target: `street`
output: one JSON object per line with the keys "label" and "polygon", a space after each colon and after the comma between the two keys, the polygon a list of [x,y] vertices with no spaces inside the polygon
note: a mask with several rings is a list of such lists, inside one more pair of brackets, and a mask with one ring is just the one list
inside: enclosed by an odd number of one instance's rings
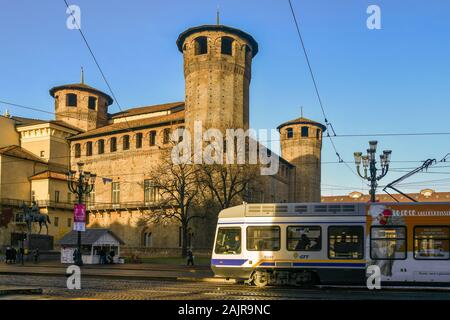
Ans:
{"label": "street", "polygon": [[262,289],[242,284],[220,284],[207,282],[185,281],[114,279],[99,277],[91,277],[82,279],[82,290],[68,290],[66,286],[66,277],[60,276],[0,275],[0,288],[15,287],[38,287],[43,289],[43,295],[9,295],[0,297],[1,300],[32,299],[44,299],[49,300],[58,299],[90,299],[113,300],[225,300],[252,300],[303,299],[326,300],[332,299],[347,300],[369,299],[382,300],[400,299],[405,300],[425,299],[450,300],[450,290],[421,291],[408,289],[400,290],[391,290],[371,291],[363,289],[319,288],[310,289],[286,287],[270,287]]}

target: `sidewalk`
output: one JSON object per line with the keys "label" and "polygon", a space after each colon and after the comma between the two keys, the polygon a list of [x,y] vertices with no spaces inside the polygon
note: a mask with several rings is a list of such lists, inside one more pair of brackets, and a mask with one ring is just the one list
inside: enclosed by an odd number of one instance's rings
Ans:
{"label": "sidewalk", "polygon": [[4,286],[0,286],[0,298],[1,296],[12,295],[35,295],[42,294],[43,290],[40,288],[24,288]]}
{"label": "sidewalk", "polygon": [[[209,266],[191,266],[175,265],[153,264],[117,264],[113,265],[86,265],[80,268],[82,277],[119,278],[126,278],[147,280],[156,279],[154,280],[203,281],[211,282],[234,283],[222,278],[215,278]],[[60,262],[45,262],[37,264],[27,263],[23,266],[19,264],[12,265],[8,264],[0,264],[0,274],[7,275],[24,275],[57,276],[66,276],[66,270],[69,265],[58,263]]]}

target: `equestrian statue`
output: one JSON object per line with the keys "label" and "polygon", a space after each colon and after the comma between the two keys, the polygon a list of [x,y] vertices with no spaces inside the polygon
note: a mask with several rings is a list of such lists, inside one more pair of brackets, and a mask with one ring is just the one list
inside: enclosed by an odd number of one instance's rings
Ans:
{"label": "equestrian statue", "polygon": [[24,218],[28,228],[28,232],[31,233],[32,224],[36,222],[39,223],[39,233],[40,235],[42,229],[42,225],[44,224],[46,228],[47,234],[48,235],[48,222],[50,225],[50,220],[48,215],[44,214],[41,214],[38,206],[36,202],[34,200],[32,203],[32,207],[30,208],[24,203],[22,203],[21,209],[23,210]]}

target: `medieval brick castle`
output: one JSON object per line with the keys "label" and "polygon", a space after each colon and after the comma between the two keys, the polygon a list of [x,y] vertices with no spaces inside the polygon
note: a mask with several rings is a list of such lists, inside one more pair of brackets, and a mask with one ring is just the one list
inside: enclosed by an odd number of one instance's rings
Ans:
{"label": "medieval brick castle", "polygon": [[[108,108],[114,101],[109,95],[84,83],[68,84],[55,87],[50,90],[50,95],[54,98],[56,119],[51,121],[5,116],[0,118],[0,129],[2,137],[0,144],[0,200],[3,207],[17,208],[18,202],[36,200],[42,212],[50,216],[51,225],[49,233],[58,239],[72,228],[72,206],[75,196],[68,192],[65,173],[70,169],[77,170],[77,163],[82,161],[86,171],[96,173],[98,177],[94,190],[87,200],[91,227],[103,227],[112,229],[130,247],[179,248],[182,242],[178,224],[150,225],[139,224],[140,217],[152,202],[158,201],[158,194],[147,174],[158,159],[161,152],[168,144],[168,136],[172,130],[181,127],[191,130],[195,120],[201,120],[207,127],[249,129],[249,101],[252,59],[258,54],[258,44],[252,36],[240,30],[222,25],[204,25],[188,29],[179,35],[176,43],[184,59],[185,91],[185,101],[127,109],[120,113],[108,114]],[[281,155],[278,173],[265,179],[261,190],[246,200],[256,202],[320,202],[321,162],[322,135],[326,127],[320,123],[301,117],[281,124],[277,127],[280,133]],[[212,245],[212,229],[201,225],[191,231],[190,246],[206,249]],[[0,228],[0,245],[10,242],[15,229],[12,225],[6,229]],[[213,220],[201,224],[214,224]]]}

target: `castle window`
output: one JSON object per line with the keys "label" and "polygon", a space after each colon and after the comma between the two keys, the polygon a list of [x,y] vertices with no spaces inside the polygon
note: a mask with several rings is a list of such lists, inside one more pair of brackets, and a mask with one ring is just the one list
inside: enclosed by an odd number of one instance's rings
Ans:
{"label": "castle window", "polygon": [[66,106],[72,107],[76,107],[77,105],[77,95],[72,93],[70,93],[66,95]]}
{"label": "castle window", "polygon": [[146,204],[155,202],[158,200],[159,192],[159,188],[154,185],[156,184],[152,181],[148,179],[144,180],[144,200]]}
{"label": "castle window", "polygon": [[136,136],[136,149],[138,149],[142,147],[143,134],[141,133],[137,133]]}
{"label": "castle window", "polygon": [[228,55],[232,55],[232,45],[234,40],[232,38],[228,37],[222,37],[221,42],[221,53],[224,54]]}
{"label": "castle window", "polygon": [[149,136],[149,145],[151,146],[155,146],[156,144],[156,131],[150,131]]}
{"label": "castle window", "polygon": [[92,146],[92,142],[88,141],[90,142],[87,142],[86,147],[86,156],[92,156],[93,152]]}
{"label": "castle window", "polygon": [[75,143],[75,158],[80,158],[81,156],[81,146],[78,142],[76,145]]}
{"label": "castle window", "polygon": [[130,147],[130,143],[129,136],[127,135],[123,137],[123,150],[128,150]]}
{"label": "castle window", "polygon": [[111,197],[113,205],[114,204],[119,204],[120,202],[120,183],[118,182],[113,182],[112,185],[112,192]]}
{"label": "castle window", "polygon": [[168,128],[164,129],[163,134],[163,143],[166,144],[170,142],[170,130],[171,129]]}
{"label": "castle window", "polygon": [[88,100],[88,108],[92,110],[96,110],[97,100],[97,98],[90,96]]}
{"label": "castle window", "polygon": [[316,137],[318,141],[321,137],[321,131],[322,130],[318,129],[316,131]]}
{"label": "castle window", "polygon": [[308,127],[304,126],[302,127],[301,128],[301,137],[308,137],[309,133],[308,129],[309,129]]}
{"label": "castle window", "polygon": [[98,154],[103,154],[104,152],[104,140],[102,139],[103,140],[99,140],[98,143]]}
{"label": "castle window", "polygon": [[207,54],[208,50],[207,39],[207,37],[201,36],[202,37],[197,37],[195,40],[195,55],[198,55]]}
{"label": "castle window", "polygon": [[293,138],[293,129],[291,128],[287,128],[286,131],[286,137],[289,139]]}
{"label": "castle window", "polygon": [[118,138],[115,137],[111,138],[110,143],[110,152],[114,152],[117,151],[117,139]]}

